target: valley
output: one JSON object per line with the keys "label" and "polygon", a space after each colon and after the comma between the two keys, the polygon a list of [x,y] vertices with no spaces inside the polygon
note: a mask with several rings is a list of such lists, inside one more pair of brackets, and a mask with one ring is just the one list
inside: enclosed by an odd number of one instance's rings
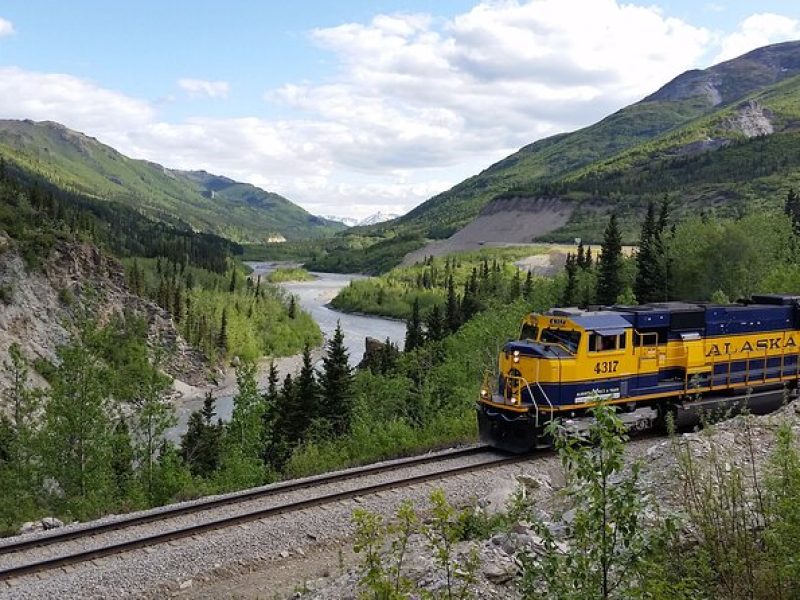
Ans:
{"label": "valley", "polygon": [[[354,368],[361,362],[365,352],[365,339],[370,337],[380,341],[388,340],[402,347],[405,331],[405,322],[370,316],[355,315],[332,310],[329,306],[330,302],[342,288],[361,277],[350,275],[315,273],[312,282],[288,282],[281,284],[282,288],[297,298],[300,305],[319,325],[324,339],[331,339],[338,323],[345,333],[344,343],[349,356],[349,364]],[[176,383],[180,396],[176,401],[177,424],[165,433],[168,439],[178,442],[185,433],[191,413],[201,409],[206,391],[211,391],[216,399],[216,415],[225,422],[231,421],[237,390],[233,372],[225,374],[222,385],[211,387],[193,387]],[[281,380],[288,374],[296,374],[300,369],[302,357],[298,354],[292,356],[260,359],[256,378],[259,388],[266,389],[269,363],[274,362]],[[247,263],[252,270],[251,277],[265,276],[277,269],[294,263]],[[320,367],[321,353],[317,352],[314,360],[316,367]]]}
{"label": "valley", "polygon": [[[800,477],[796,397],[798,358],[778,342],[800,328],[800,41],[782,41],[682,73],[586,127],[542,137],[545,128],[523,132],[526,137],[472,169],[490,127],[453,154],[444,153],[451,130],[476,125],[452,106],[410,111],[432,121],[420,126],[396,107],[405,94],[421,102],[428,96],[411,88],[387,101],[345,102],[338,96],[373,71],[365,68],[348,83],[296,84],[258,93],[259,102],[285,101],[268,128],[258,117],[243,117],[223,132],[216,118],[146,123],[139,132],[175,145],[174,163],[148,161],[144,137],[130,136],[126,155],[88,132],[48,119],[0,119],[0,537],[35,536],[46,528],[75,527],[129,513],[158,514],[162,507],[271,486],[295,490],[296,480],[354,468],[366,470],[366,492],[338,487],[350,474],[326,483],[332,494],[237,524],[146,547],[140,563],[123,555],[66,570],[52,589],[79,595],[82,572],[100,595],[223,597],[232,579],[249,598],[267,591],[306,598],[373,595],[398,600],[421,590],[441,598],[463,583],[464,596],[513,597],[589,598],[582,585],[596,577],[609,514],[626,538],[602,560],[623,561],[611,574],[649,600],[786,597],[798,578]],[[741,417],[701,432],[675,430],[675,415],[702,407],[724,374],[729,387],[726,407],[767,387],[786,402],[774,417]],[[431,25],[396,17],[375,20],[378,37],[353,24],[312,33],[321,52],[357,38],[371,48],[426,32]],[[181,78],[180,92],[152,102],[166,115],[183,101],[221,115],[245,85]],[[477,477],[471,462],[487,441],[541,447],[531,457],[506,457]],[[638,409],[672,436],[668,440],[638,439],[625,420]],[[708,341],[763,325],[768,347]],[[395,486],[375,463],[407,460],[419,473]],[[435,472],[426,455],[441,451],[454,458],[456,477]],[[197,148],[178,150],[188,130],[217,132]],[[318,93],[335,125],[316,122],[310,106]],[[447,64],[447,74],[475,68],[473,55]],[[0,597],[29,586],[4,582],[0,576]],[[399,57],[396,67],[423,62],[424,54]],[[355,126],[377,114],[379,122],[369,134]],[[402,44],[374,60],[392,64]],[[234,139],[242,154],[219,160]],[[501,121],[500,107],[477,120]],[[592,445],[577,444],[574,436],[588,432]],[[748,353],[734,369],[728,355]],[[691,480],[697,497],[677,489]],[[750,356],[756,347],[782,354]],[[404,567],[406,547],[419,554]],[[225,519],[232,502],[215,507]],[[634,388],[659,393],[625,396]],[[155,518],[147,532],[163,534]],[[734,525],[713,520],[728,513]]]}

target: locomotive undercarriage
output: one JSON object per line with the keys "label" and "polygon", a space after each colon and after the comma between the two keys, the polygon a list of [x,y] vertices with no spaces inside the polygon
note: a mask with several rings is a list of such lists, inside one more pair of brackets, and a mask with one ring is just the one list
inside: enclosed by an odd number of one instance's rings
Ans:
{"label": "locomotive undercarriage", "polygon": [[[616,404],[619,410],[619,416],[631,435],[657,429],[666,431],[668,422],[672,422],[676,431],[685,431],[707,422],[712,422],[747,411],[758,415],[770,413],[797,395],[796,385],[786,386],[780,384],[746,390],[703,396],[697,394],[681,399],[670,398],[650,399],[645,402]],[[543,411],[545,410],[523,412],[506,410],[498,406],[480,402],[477,410],[480,439],[492,447],[513,453],[524,453],[544,448],[551,448],[553,443],[546,429],[551,421],[557,421],[571,434],[580,435],[586,432],[593,421],[587,410]]]}

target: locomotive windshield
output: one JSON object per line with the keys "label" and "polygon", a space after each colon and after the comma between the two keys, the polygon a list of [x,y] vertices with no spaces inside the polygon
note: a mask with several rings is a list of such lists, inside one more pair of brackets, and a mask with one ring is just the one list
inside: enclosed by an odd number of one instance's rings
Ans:
{"label": "locomotive windshield", "polygon": [[577,352],[578,345],[580,341],[581,335],[579,331],[570,331],[547,328],[542,331],[540,341],[544,343],[550,343],[557,344],[563,347],[573,354]]}
{"label": "locomotive windshield", "polygon": [[531,324],[525,323],[522,327],[519,339],[522,341],[537,341],[538,335],[538,330],[537,326]]}

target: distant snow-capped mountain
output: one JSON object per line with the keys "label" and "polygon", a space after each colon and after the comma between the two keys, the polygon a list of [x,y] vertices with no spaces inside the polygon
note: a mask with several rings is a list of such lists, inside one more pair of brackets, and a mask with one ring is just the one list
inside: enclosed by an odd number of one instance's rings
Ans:
{"label": "distant snow-capped mountain", "polygon": [[384,213],[379,211],[359,221],[358,225],[372,225],[394,219],[400,216],[396,214]]}
{"label": "distant snow-capped mountain", "polygon": [[350,227],[372,225],[393,219],[398,217],[401,215],[386,213],[379,211],[361,220],[350,217],[343,217],[332,215],[326,215],[322,218],[342,223]]}
{"label": "distant snow-capped mountain", "polygon": [[359,224],[359,220],[354,218],[348,217],[344,217],[333,215],[323,215],[322,218],[329,220],[338,222],[346,225],[349,227],[357,226]]}

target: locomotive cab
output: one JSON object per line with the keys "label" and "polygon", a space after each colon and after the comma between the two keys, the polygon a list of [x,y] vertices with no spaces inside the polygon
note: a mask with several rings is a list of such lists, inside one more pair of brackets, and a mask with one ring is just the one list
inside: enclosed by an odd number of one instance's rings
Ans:
{"label": "locomotive cab", "polygon": [[508,440],[496,445],[518,451],[529,449],[536,438],[529,433],[531,429],[539,431],[558,414],[566,411],[574,415],[585,411],[587,406],[603,400],[619,400],[628,392],[624,376],[635,372],[635,362],[632,351],[633,331],[630,323],[618,316],[607,312],[594,313],[569,309],[558,309],[545,314],[530,314],[523,321],[518,339],[506,342],[499,357],[496,389],[487,375],[481,393],[479,419],[483,437],[495,438],[484,432],[499,423],[504,432],[514,431],[517,427],[523,448]]}

